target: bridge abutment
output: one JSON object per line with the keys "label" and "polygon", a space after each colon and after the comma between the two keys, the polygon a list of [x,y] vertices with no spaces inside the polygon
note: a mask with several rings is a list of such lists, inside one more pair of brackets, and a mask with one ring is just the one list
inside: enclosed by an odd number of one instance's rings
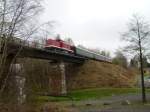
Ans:
{"label": "bridge abutment", "polygon": [[52,64],[53,68],[52,71],[53,69],[52,73],[54,73],[49,76],[51,76],[49,81],[50,83],[50,87],[51,89],[50,94],[54,96],[58,96],[65,95],[67,94],[66,81],[66,71],[65,67],[66,69],[65,64],[62,60],[61,62],[57,62]]}
{"label": "bridge abutment", "polygon": [[0,70],[1,68],[0,75],[0,88],[2,89],[4,85],[6,78],[8,77],[11,66],[11,64],[14,58],[14,55],[10,55],[8,56],[3,59],[1,59],[2,64],[1,65],[1,66]]}
{"label": "bridge abutment", "polygon": [[1,95],[0,93],[1,101],[2,101],[20,104],[23,104],[26,100],[25,87],[25,83],[26,79],[24,75],[23,64],[16,59],[15,59],[14,55],[10,55],[6,57],[5,62],[2,69],[0,77],[0,89]]}

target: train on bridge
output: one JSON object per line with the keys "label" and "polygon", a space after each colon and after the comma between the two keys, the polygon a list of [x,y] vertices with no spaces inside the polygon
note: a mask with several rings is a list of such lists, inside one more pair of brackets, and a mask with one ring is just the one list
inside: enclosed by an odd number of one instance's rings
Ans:
{"label": "train on bridge", "polygon": [[[44,45],[42,44],[36,43],[38,42],[33,42],[25,40],[23,40],[19,38],[13,38],[13,42],[15,42],[17,44],[21,44],[21,45],[30,47],[43,49],[47,50],[60,52],[65,53],[67,53],[71,55],[74,55],[82,57],[89,59],[101,61],[108,62],[112,63],[110,62],[112,62],[111,58],[107,57],[93,51],[88,50],[88,49],[75,46],[68,43],[64,41],[59,38],[53,39],[48,39],[46,40]],[[0,38],[0,49],[2,49],[2,44],[1,44],[4,38]]]}
{"label": "train on bridge", "polygon": [[44,48],[48,50],[54,50],[64,52],[69,53],[80,56],[85,57],[89,59],[97,60],[99,61],[110,62],[110,63],[112,62],[111,58],[104,56],[98,53],[93,52],[85,48],[77,47],[66,42],[58,38],[59,39],[48,39],[47,38],[46,43]]}

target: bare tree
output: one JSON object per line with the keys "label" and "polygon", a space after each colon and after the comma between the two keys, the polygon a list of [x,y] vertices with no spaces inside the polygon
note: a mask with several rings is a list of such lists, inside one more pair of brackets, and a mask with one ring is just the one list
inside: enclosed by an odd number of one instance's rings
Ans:
{"label": "bare tree", "polygon": [[[33,36],[34,33],[36,32],[40,25],[37,24],[36,18],[38,14],[42,11],[41,0],[0,0],[0,40],[3,51],[1,55],[0,56],[0,93],[2,92],[6,84],[9,74],[8,72],[4,74],[6,66],[4,65],[7,65],[8,50],[7,46],[9,42],[14,40],[17,37],[26,40]],[[12,64],[21,50],[21,47],[20,49],[16,55],[15,55],[11,61]]]}
{"label": "bare tree", "polygon": [[143,63],[143,54],[145,54],[145,56],[148,50],[150,31],[150,27],[148,23],[149,22],[147,22],[141,17],[137,15],[133,15],[133,16],[129,23],[128,24],[128,30],[122,34],[122,39],[126,41],[127,41],[128,45],[125,47],[125,51],[127,51],[132,54],[138,54],[140,58],[140,68],[141,76],[142,92],[142,98],[144,104],[146,101],[145,88],[144,84],[144,80]]}
{"label": "bare tree", "polygon": [[105,50],[103,50],[99,53],[104,56],[111,57],[110,54],[110,52]]}
{"label": "bare tree", "polygon": [[39,45],[42,45],[44,48],[43,44],[44,46],[46,41],[49,37],[50,38],[54,37],[54,31],[53,30],[57,22],[55,21],[49,21],[45,23],[40,26],[33,38],[34,41],[39,41],[37,42],[41,44]]}
{"label": "bare tree", "polygon": [[116,55],[113,59],[112,62],[117,65],[119,65],[125,68],[127,68],[128,64],[127,59],[122,52],[118,50],[118,51],[115,52],[115,56]]}
{"label": "bare tree", "polygon": [[65,38],[64,41],[65,41],[69,44],[73,46],[75,45],[72,39],[70,38]]}

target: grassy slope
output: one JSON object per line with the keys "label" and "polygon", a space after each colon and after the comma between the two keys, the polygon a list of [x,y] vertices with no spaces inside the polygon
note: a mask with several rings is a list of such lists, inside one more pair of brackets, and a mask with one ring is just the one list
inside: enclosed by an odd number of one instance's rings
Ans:
{"label": "grassy slope", "polygon": [[91,88],[108,87],[133,87],[135,83],[136,75],[135,71],[131,70],[128,69],[128,70],[116,65],[107,63],[100,62],[94,61],[88,61],[83,64],[83,65],[76,67],[69,67],[69,71],[67,75],[67,79],[68,89],[71,90],[82,89]]}
{"label": "grassy slope", "polygon": [[[46,96],[39,96],[38,99],[40,101],[69,101],[73,99],[73,100],[78,101],[82,100],[95,99],[99,99],[110,96],[115,95],[119,95],[128,94],[132,93],[132,94],[136,93],[140,93],[142,91],[138,88],[94,88],[96,89],[91,89],[79,90],[75,90],[69,93],[68,96],[64,97],[60,97]],[[147,89],[147,92],[150,92],[150,89]]]}
{"label": "grassy slope", "polygon": [[[69,91],[69,92],[68,96],[64,97],[57,97],[45,96],[41,96],[40,95],[39,100],[52,101],[59,101],[72,100],[70,99],[77,100],[96,99],[100,99],[100,98],[109,96],[116,95],[131,93],[136,93],[140,91],[139,89],[135,88],[126,88],[134,86],[136,77],[136,73],[133,72],[135,71],[125,69],[119,66],[112,64],[100,62],[92,61],[87,61],[82,65],[78,66],[68,67],[67,79],[67,84]],[[117,88],[112,88],[114,87],[119,87]],[[90,89],[92,88],[97,88],[95,89]]]}

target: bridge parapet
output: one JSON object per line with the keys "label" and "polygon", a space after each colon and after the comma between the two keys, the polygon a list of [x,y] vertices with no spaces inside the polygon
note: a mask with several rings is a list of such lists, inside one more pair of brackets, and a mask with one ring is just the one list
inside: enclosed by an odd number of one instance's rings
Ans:
{"label": "bridge parapet", "polygon": [[[9,39],[8,38],[4,38],[0,37],[0,47],[4,44],[1,44],[5,41],[9,42],[7,43],[15,44],[28,47],[37,48],[43,49],[45,45],[39,42],[29,40],[25,39],[17,38],[14,37]],[[7,39],[9,40],[6,40]]]}

